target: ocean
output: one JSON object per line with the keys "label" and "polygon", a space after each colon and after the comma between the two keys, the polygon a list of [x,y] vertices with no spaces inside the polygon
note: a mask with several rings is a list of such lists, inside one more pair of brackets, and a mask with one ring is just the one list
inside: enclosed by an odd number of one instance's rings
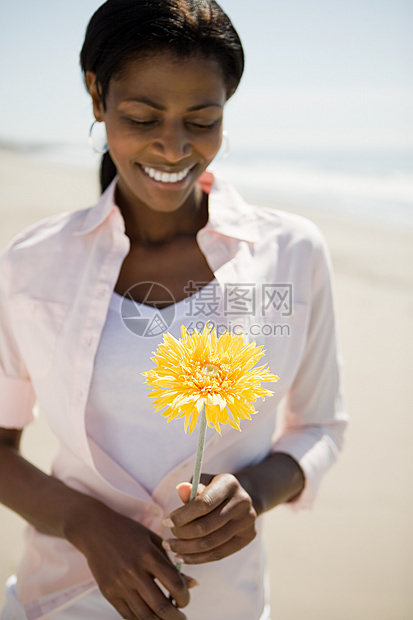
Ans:
{"label": "ocean", "polygon": [[[227,158],[211,165],[212,170],[229,180],[246,199],[254,202],[304,211],[308,209],[334,213],[344,217],[383,224],[398,228],[408,228],[413,230],[413,151],[307,151],[275,150],[261,151],[233,149]],[[87,144],[44,145],[24,150],[25,155],[31,159],[51,164],[97,169],[101,157],[92,152]]]}
{"label": "ocean", "polygon": [[397,227],[408,227],[413,229],[413,152],[329,152],[278,152],[240,154],[219,164],[219,169],[246,197],[272,204],[278,204],[302,210],[309,209],[337,213],[344,217],[387,224]]}

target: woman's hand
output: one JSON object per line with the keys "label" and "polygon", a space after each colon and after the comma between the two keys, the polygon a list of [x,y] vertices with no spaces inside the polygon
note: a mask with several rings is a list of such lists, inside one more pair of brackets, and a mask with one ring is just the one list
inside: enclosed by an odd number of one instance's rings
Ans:
{"label": "woman's hand", "polygon": [[[131,620],[182,620],[186,617],[177,607],[185,607],[189,601],[188,588],[197,584],[193,580],[179,573],[171,562],[162,546],[162,539],[142,525],[99,504],[91,522],[87,516],[88,526],[82,526],[70,537],[73,543],[86,557],[92,572],[103,595],[112,604],[122,617]],[[154,582],[155,578],[164,586],[176,603],[176,607]]]}
{"label": "woman's hand", "polygon": [[220,474],[212,478],[211,482],[206,486],[201,485],[200,491],[195,500],[189,502],[189,491],[191,486],[188,482],[180,485],[178,489],[181,499],[188,502],[182,507],[172,512],[163,524],[171,527],[172,533],[177,537],[163,541],[163,547],[177,554],[176,562],[182,561],[186,564],[198,564],[220,560],[238,551],[250,543],[256,536],[256,521],[257,515],[252,503],[252,499],[243,488],[237,478],[231,474]]}

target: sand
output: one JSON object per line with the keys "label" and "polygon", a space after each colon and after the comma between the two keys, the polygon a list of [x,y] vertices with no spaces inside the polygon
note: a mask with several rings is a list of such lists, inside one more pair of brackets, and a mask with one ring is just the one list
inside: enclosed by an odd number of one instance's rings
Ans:
{"label": "sand", "polygon": [[[411,456],[413,441],[413,286],[413,232],[363,223],[313,211],[304,213],[319,225],[329,243],[336,275],[336,298],[345,368],[346,401],[352,418],[343,455],[325,478],[317,503],[311,511],[293,514],[283,506],[265,516],[266,536],[271,572],[273,620],[407,620],[413,618],[413,535],[413,460]],[[23,227],[52,213],[93,204],[97,195],[97,182],[92,172],[36,164],[15,153],[0,150],[0,249]],[[21,551],[22,520],[4,508],[0,508],[0,584],[12,572]],[[41,420],[25,432],[23,452],[41,467],[47,469],[57,444]]]}

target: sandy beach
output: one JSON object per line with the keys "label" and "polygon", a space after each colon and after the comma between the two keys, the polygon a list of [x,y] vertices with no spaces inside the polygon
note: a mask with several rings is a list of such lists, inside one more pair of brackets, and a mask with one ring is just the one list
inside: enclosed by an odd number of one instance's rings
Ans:
{"label": "sandy beach", "polygon": [[[412,413],[413,391],[413,232],[378,226],[315,212],[303,212],[319,226],[327,238],[334,263],[337,308],[344,361],[346,402],[352,419],[343,456],[326,477],[316,504],[310,512],[294,514],[283,506],[265,516],[266,536],[271,572],[273,620],[410,620],[413,616],[413,537],[411,524],[413,520],[413,417]],[[93,172],[35,163],[17,153],[0,150],[0,249],[24,227],[50,214],[92,205],[98,194],[97,181]],[[4,582],[15,566],[22,548],[21,534],[24,522],[5,508],[0,508],[0,585]],[[46,471],[57,444],[41,419],[25,431],[23,453]],[[0,608],[4,594],[0,588]]]}

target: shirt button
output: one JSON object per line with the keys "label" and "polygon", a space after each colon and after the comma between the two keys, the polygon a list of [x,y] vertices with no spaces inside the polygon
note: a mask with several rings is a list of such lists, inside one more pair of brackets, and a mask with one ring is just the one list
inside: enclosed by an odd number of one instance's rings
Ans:
{"label": "shirt button", "polygon": [[98,289],[98,296],[100,297],[104,297],[106,294],[108,290],[108,287],[105,285],[101,285]]}
{"label": "shirt button", "polygon": [[160,516],[161,514],[161,510],[160,508],[156,506],[152,506],[150,509],[150,513],[154,516]]}

